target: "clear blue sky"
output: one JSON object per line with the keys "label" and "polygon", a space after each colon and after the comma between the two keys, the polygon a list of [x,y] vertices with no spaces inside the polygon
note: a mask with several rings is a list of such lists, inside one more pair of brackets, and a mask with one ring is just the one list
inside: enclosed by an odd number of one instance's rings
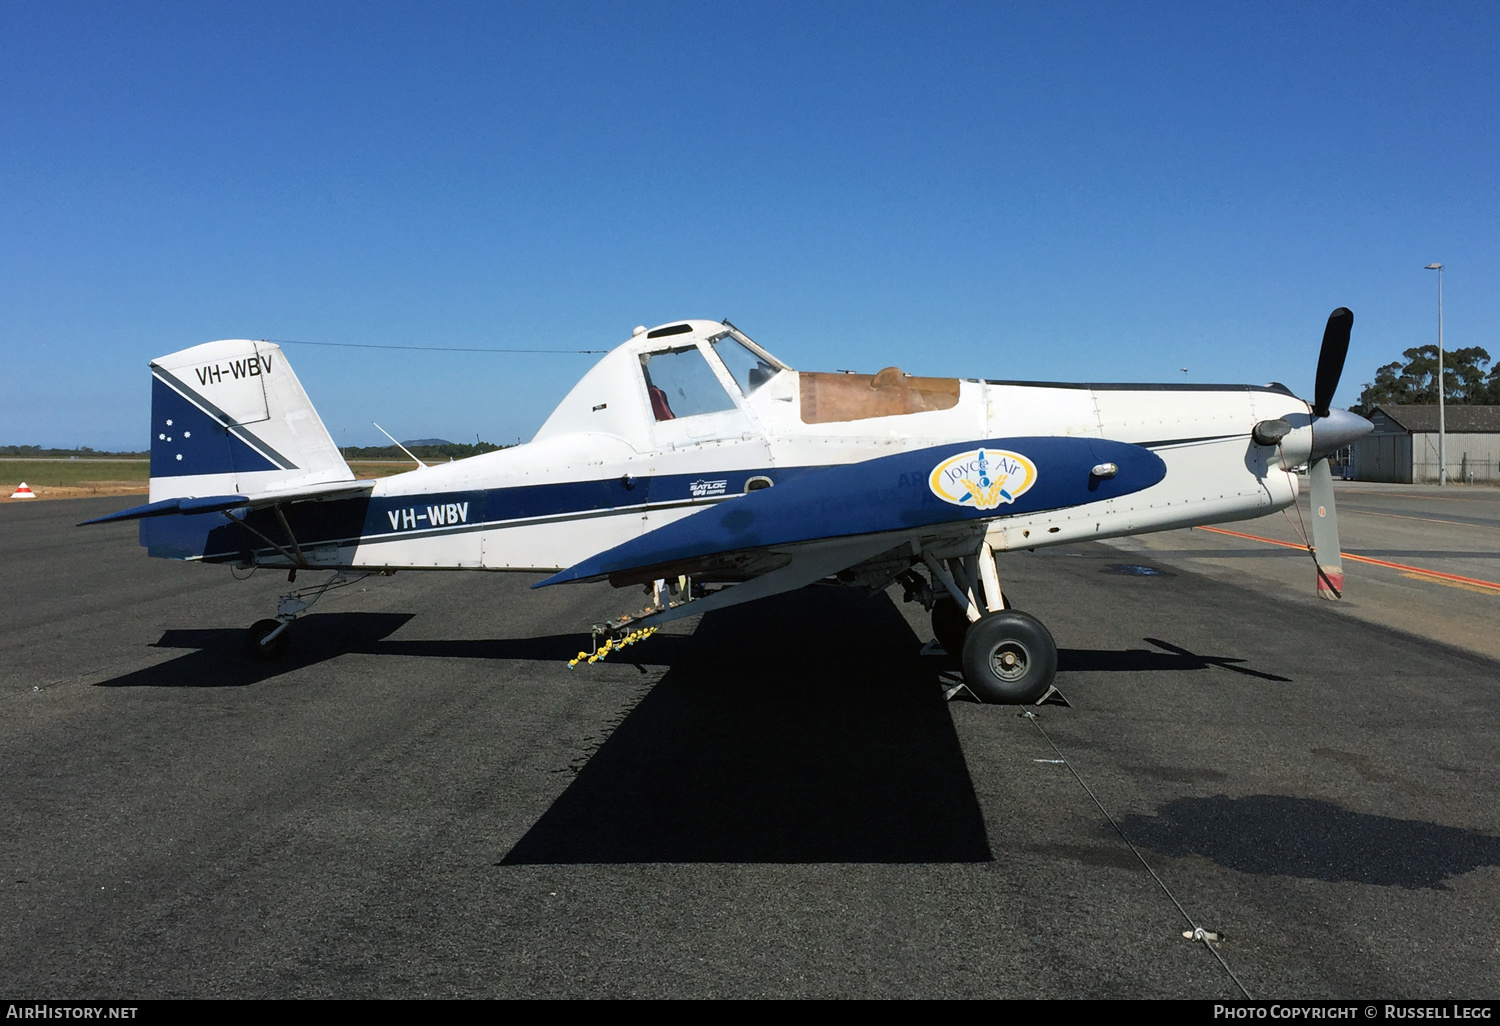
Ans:
{"label": "clear blue sky", "polygon": [[[149,358],[211,339],[241,337],[410,345],[603,349],[625,340],[633,326],[687,317],[729,318],[795,367],[1050,379],[1283,382],[1309,395],[1324,319],[1340,303],[1356,311],[1355,339],[1338,401],[1347,406],[1377,366],[1436,336],[1436,276],[1422,265],[1445,262],[1447,344],[1500,348],[1500,4],[1486,3],[406,3],[79,3],[5,0],[0,26],[0,443],[132,448],[147,444]],[[527,439],[593,357],[388,352],[287,346],[288,355],[339,444],[378,444],[373,419],[402,437]]]}

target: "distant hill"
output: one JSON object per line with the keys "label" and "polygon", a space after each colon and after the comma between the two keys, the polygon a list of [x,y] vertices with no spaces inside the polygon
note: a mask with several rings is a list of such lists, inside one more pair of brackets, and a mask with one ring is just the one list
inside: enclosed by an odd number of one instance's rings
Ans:
{"label": "distant hill", "polygon": [[425,438],[427,439],[408,440],[404,440],[401,444],[409,448],[420,446],[449,446],[456,443],[443,439],[437,438]]}

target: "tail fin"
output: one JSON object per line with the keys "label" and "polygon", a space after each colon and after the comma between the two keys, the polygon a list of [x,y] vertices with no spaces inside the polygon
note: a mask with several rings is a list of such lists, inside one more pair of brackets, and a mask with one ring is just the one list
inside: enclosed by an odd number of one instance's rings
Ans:
{"label": "tail fin", "polygon": [[353,480],[353,476],[277,344],[262,341],[227,340],[207,343],[153,360],[150,501],[187,496],[242,495],[252,497],[267,490]]}

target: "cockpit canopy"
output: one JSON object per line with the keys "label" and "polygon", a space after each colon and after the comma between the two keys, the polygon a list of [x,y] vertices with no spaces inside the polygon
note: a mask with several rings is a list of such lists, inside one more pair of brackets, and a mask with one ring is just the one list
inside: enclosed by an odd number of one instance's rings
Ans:
{"label": "cockpit canopy", "polygon": [[609,353],[584,376],[538,431],[536,441],[552,435],[584,431],[617,435],[641,450],[652,447],[651,425],[692,418],[720,419],[738,412],[758,389],[789,368],[726,322],[687,321],[664,325],[651,330],[637,329],[630,340]]}
{"label": "cockpit canopy", "polygon": [[639,353],[639,360],[654,419],[662,421],[731,409],[736,402],[711,363],[708,354],[715,355],[745,399],[783,368],[773,357],[753,349],[726,329],[708,338],[706,347],[693,343]]}

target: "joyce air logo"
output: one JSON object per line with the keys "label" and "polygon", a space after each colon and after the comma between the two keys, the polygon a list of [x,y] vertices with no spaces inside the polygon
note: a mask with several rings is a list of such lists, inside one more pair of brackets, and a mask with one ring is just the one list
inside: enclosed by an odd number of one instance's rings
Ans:
{"label": "joyce air logo", "polygon": [[985,510],[1011,503],[1033,485],[1038,477],[1036,467],[1027,457],[1011,451],[978,449],[952,456],[937,465],[930,474],[929,485],[932,492],[945,502]]}

